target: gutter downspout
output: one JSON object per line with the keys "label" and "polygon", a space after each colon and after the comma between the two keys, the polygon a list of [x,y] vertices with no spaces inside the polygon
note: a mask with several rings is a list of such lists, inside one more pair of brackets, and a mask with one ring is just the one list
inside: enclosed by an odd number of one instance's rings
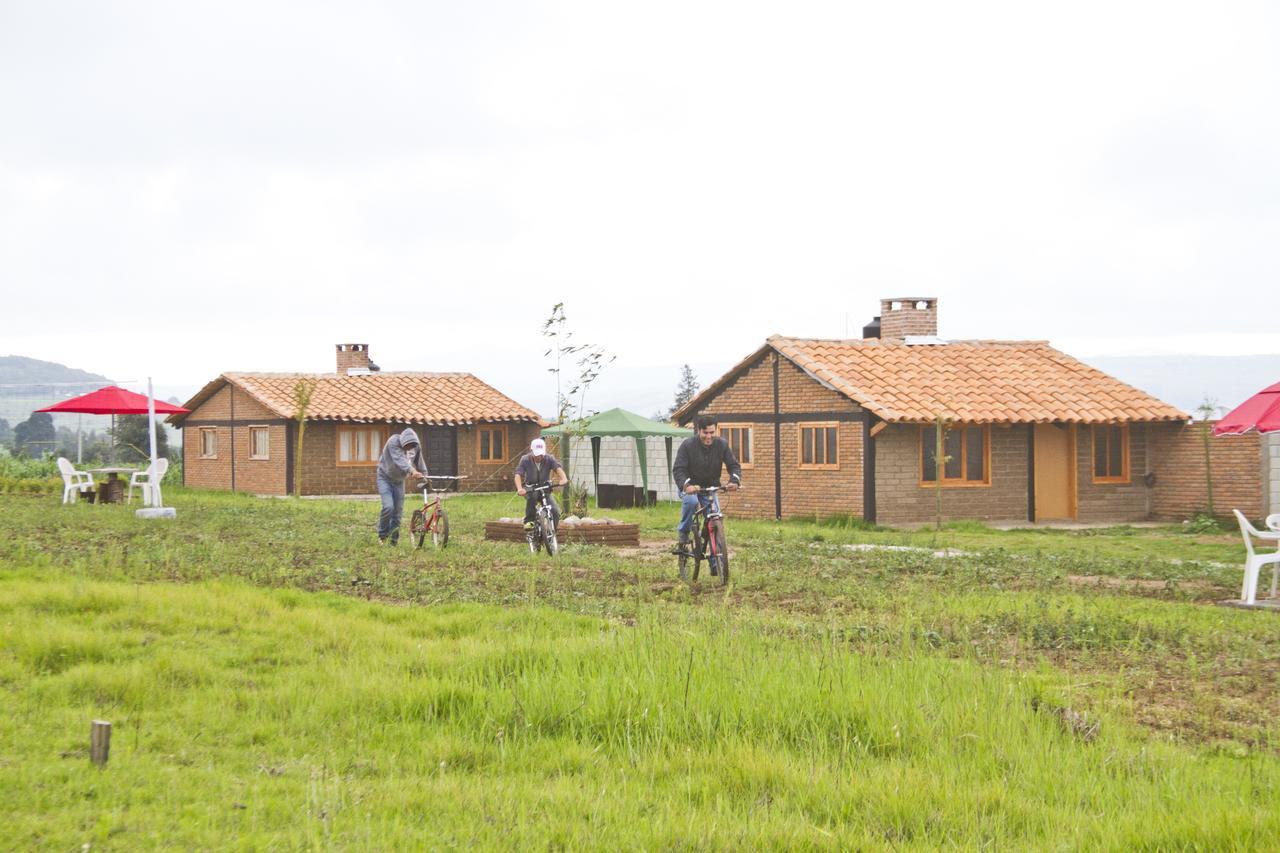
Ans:
{"label": "gutter downspout", "polygon": [[773,419],[775,456],[775,520],[781,520],[782,516],[781,452],[780,442],[781,422],[780,416],[779,373],[779,354],[775,351],[772,355],[773,379],[773,401],[774,415]]}
{"label": "gutter downspout", "polygon": [[230,421],[231,466],[230,487],[233,493],[236,489],[235,477],[236,471],[235,436],[234,387],[233,383],[228,383],[229,394],[230,398]]}
{"label": "gutter downspout", "polygon": [[875,417],[870,412],[866,412],[866,416],[863,421],[863,464],[864,468],[863,501],[863,519],[869,523],[875,524],[877,511],[876,502],[876,485],[875,481],[876,449],[875,439],[871,431]]}

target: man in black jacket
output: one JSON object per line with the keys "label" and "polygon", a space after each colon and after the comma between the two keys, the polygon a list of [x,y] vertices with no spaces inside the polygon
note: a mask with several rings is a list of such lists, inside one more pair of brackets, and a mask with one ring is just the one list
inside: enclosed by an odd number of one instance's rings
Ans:
{"label": "man in black jacket", "polygon": [[716,419],[707,415],[700,415],[695,420],[695,436],[682,441],[674,460],[673,475],[677,486],[683,493],[681,519],[678,527],[679,537],[678,551],[686,548],[698,503],[707,504],[710,498],[700,493],[701,487],[719,485],[722,468],[727,469],[730,476],[726,489],[731,491],[737,489],[741,481],[741,467],[726,440],[716,435]]}

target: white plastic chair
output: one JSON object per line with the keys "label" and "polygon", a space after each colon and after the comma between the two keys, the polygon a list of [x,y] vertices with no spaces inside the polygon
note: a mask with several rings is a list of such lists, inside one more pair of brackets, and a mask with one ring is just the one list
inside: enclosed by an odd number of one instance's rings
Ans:
{"label": "white plastic chair", "polygon": [[1252,538],[1276,542],[1280,547],[1280,531],[1258,531],[1238,509],[1233,511],[1238,521],[1245,544],[1247,553],[1242,591],[1242,601],[1247,604],[1256,604],[1256,591],[1259,572],[1264,565],[1274,564],[1270,597],[1276,598],[1277,580],[1280,576],[1280,549],[1273,553],[1255,554]]}
{"label": "white plastic chair", "polygon": [[64,457],[57,457],[57,466],[64,482],[63,505],[75,502],[82,493],[91,492],[96,488],[91,474],[76,470],[70,461]]}
{"label": "white plastic chair", "polygon": [[131,475],[128,487],[127,502],[131,503],[133,487],[138,486],[141,490],[144,506],[160,505],[160,483],[165,475],[169,466],[169,459],[160,456],[154,463],[154,470],[151,464],[145,471],[135,472]]}

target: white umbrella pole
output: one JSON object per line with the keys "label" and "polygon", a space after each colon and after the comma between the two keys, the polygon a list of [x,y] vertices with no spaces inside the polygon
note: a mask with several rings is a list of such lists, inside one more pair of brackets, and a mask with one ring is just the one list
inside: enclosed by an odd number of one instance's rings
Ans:
{"label": "white umbrella pole", "polygon": [[160,491],[156,482],[157,454],[155,411],[155,404],[151,377],[148,377],[148,406],[149,428],[150,470],[145,491],[147,506],[161,506],[159,498]]}
{"label": "white umbrella pole", "polygon": [[150,455],[151,462],[148,472],[147,483],[143,488],[144,502],[150,506],[136,511],[137,516],[147,518],[173,518],[177,515],[175,509],[163,507],[161,491],[157,468],[156,420],[155,415],[155,405],[152,381],[148,376],[148,408]]}

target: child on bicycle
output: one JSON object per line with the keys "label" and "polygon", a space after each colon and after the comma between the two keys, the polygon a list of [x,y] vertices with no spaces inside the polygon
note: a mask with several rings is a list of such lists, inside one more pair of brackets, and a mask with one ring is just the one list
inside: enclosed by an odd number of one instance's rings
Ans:
{"label": "child on bicycle", "polygon": [[[541,485],[563,486],[569,481],[561,463],[553,456],[546,452],[546,442],[541,438],[535,438],[530,445],[530,452],[521,457],[514,475],[514,481],[518,495],[526,497],[526,506],[524,518],[524,527],[526,531],[533,530],[536,511],[537,492],[532,488]],[[553,520],[558,527],[559,521],[559,509],[553,497],[548,496],[552,509]]]}
{"label": "child on bicycle", "polygon": [[695,436],[684,440],[677,451],[672,471],[675,482],[683,493],[680,523],[678,527],[679,541],[674,551],[686,551],[695,513],[700,503],[705,505],[709,499],[700,493],[701,487],[719,485],[722,469],[727,469],[731,479],[725,489],[732,491],[737,489],[741,481],[741,466],[725,439],[716,435],[717,420],[711,415],[700,415],[695,420]]}

